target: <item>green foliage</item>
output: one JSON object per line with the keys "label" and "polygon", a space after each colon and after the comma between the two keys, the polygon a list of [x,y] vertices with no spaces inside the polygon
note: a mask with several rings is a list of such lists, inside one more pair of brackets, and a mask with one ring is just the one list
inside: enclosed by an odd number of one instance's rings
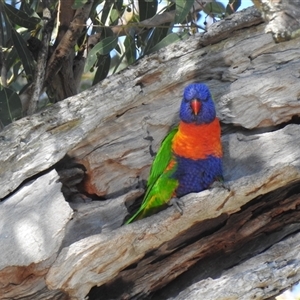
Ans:
{"label": "green foliage", "polygon": [[194,3],[193,1],[187,0],[177,0],[175,1],[176,5],[176,10],[175,19],[174,23],[182,23],[186,18]]}
{"label": "green foliage", "polygon": [[237,11],[241,4],[241,0],[229,0],[227,6],[225,7],[223,3],[219,1],[213,1],[207,4],[204,9],[204,12],[208,15],[214,18],[216,17],[219,18],[223,18],[223,17],[231,14]]}
{"label": "green foliage", "polygon": [[91,51],[90,51],[86,61],[85,69],[85,73],[86,72],[92,68],[92,67],[95,63],[98,57],[98,55],[104,55],[109,53],[114,49],[115,49],[118,43],[118,38],[115,36],[110,36],[112,37],[108,37],[102,40],[93,47]]}
{"label": "green foliage", "polygon": [[28,48],[26,43],[24,39],[16,30],[12,28],[11,33],[12,41],[14,45],[14,49],[16,49],[17,54],[22,63],[29,82],[33,80],[32,79],[34,72],[34,60],[32,55]]}
{"label": "green foliage", "polygon": [[14,91],[8,88],[3,88],[5,87],[0,86],[0,121],[2,126],[5,126],[12,122],[16,119],[21,117],[22,115],[22,105],[18,94]]}
{"label": "green foliage", "polygon": [[209,3],[205,6],[204,11],[207,15],[221,17],[225,14],[226,9],[222,2],[216,1],[214,1]]}
{"label": "green foliage", "polygon": [[129,65],[135,62],[137,58],[137,52],[135,40],[134,35],[127,35],[124,41],[125,53],[126,59]]}
{"label": "green foliage", "polygon": [[226,14],[229,15],[233,13],[239,8],[241,4],[241,0],[229,0],[229,2],[226,8]]}
{"label": "green foliage", "polygon": [[98,55],[98,59],[96,67],[97,67],[97,70],[94,77],[92,85],[97,84],[95,83],[99,82],[107,77],[108,74],[110,69],[111,59],[110,55],[108,54],[104,55]]}
{"label": "green foliage", "polygon": [[152,18],[156,14],[158,6],[158,1],[156,0],[140,0],[138,1],[139,5],[139,20],[142,21]]}
{"label": "green foliage", "polygon": [[[207,4],[202,12],[195,13],[192,0],[140,0],[136,1],[112,0],[95,0],[89,12],[87,26],[82,28],[82,32],[73,50],[75,60],[79,61],[81,57],[86,57],[84,68],[85,78],[89,76],[89,85],[97,83],[102,80],[110,73],[116,72],[129,65],[145,55],[155,52],[175,42],[183,39],[199,30],[199,26],[195,26],[199,20],[200,13],[212,17],[221,17],[237,10],[242,1],[237,0],[229,0],[227,7],[218,1],[214,1]],[[22,116],[22,108],[20,98],[28,92],[28,88],[33,81],[37,68],[37,59],[41,46],[44,32],[43,13],[43,1],[34,0],[14,1],[8,1],[0,0],[0,22],[1,26],[0,35],[0,84],[0,124],[5,125]],[[55,50],[60,41],[61,37],[59,37],[58,6],[60,2],[62,12],[71,11],[72,16],[78,8],[82,10],[91,2],[85,0],[74,0],[72,7],[66,7],[65,1],[48,1],[52,5],[47,7],[52,17],[52,38],[47,50],[49,54],[48,61]],[[174,15],[173,19],[163,18],[169,11]],[[97,36],[93,44],[88,43],[93,36]],[[158,22],[158,13],[161,18]],[[55,88],[51,90],[55,93]]]}
{"label": "green foliage", "polygon": [[[31,12],[27,5],[24,5],[23,8],[25,10],[18,9],[8,4],[4,4],[4,9],[7,16],[10,21],[14,24],[18,25],[18,26],[30,29],[34,29],[39,22],[41,21],[39,17],[33,11]],[[30,14],[27,13],[30,12]]]}
{"label": "green foliage", "polygon": [[72,7],[74,9],[78,9],[84,6],[88,0],[74,0],[74,3]]}

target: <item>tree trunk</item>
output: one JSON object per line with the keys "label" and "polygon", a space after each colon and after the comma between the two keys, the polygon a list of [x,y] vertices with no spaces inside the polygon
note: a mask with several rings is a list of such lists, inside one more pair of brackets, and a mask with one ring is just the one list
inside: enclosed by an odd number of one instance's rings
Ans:
{"label": "tree trunk", "polygon": [[299,0],[279,0],[275,1],[269,0],[252,0],[255,4],[261,11],[264,19],[268,23],[265,30],[267,32],[271,32],[275,41],[278,42],[286,41],[300,36],[300,12],[299,8],[300,2]]}
{"label": "tree trunk", "polygon": [[[160,299],[268,299],[299,281],[300,201],[300,139],[299,116],[300,112],[299,57],[299,38],[278,44],[273,41],[272,35],[264,33],[265,26],[257,10],[250,8],[213,25],[206,33],[193,36],[142,59],[138,63],[119,74],[109,77],[93,88],[56,104],[43,111],[7,126],[0,134],[1,151],[0,188],[2,199],[0,217],[2,229],[0,248],[1,299],[83,299],[87,296],[91,299],[141,299],[149,297]],[[183,87],[194,81],[206,82],[214,96],[223,131],[224,173],[227,189],[221,186],[182,198],[185,204],[183,216],[172,207],[155,215],[129,225],[122,226],[128,207],[143,194],[145,181],[154,155],[163,137],[176,121]]]}

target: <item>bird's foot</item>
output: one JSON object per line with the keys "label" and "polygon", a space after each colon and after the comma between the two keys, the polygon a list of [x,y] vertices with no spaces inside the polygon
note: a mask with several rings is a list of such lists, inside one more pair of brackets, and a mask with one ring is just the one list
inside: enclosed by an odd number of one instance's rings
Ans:
{"label": "bird's foot", "polygon": [[177,211],[182,215],[183,213],[183,209],[181,208],[185,206],[184,202],[181,199],[174,197],[169,201],[168,205],[170,206],[174,206]]}
{"label": "bird's foot", "polygon": [[210,188],[216,188],[214,187],[223,188],[227,190],[230,191],[230,187],[229,184],[222,181],[214,181],[210,186]]}

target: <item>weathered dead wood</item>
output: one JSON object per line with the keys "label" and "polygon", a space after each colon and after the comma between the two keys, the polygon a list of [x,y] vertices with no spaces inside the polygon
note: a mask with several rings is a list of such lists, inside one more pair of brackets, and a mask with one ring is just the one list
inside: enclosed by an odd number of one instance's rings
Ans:
{"label": "weathered dead wood", "polygon": [[104,201],[94,201],[86,203],[70,203],[70,204],[74,211],[72,219],[66,226],[66,230],[65,237],[62,243],[62,247],[66,247],[79,240],[96,234],[105,233],[109,232],[118,228],[123,225],[124,217],[128,212],[124,202],[126,201],[130,202],[136,199],[143,194],[143,190],[135,190],[116,198]]}
{"label": "weathered dead wood", "polygon": [[[300,205],[300,195],[299,182],[287,186],[258,197],[250,202],[239,212],[232,215],[222,214],[218,218],[206,220],[195,225],[187,230],[185,234],[164,244],[156,250],[147,254],[136,266],[132,266],[126,269],[110,282],[97,289],[93,288],[90,294],[99,299],[124,299],[137,296],[143,298],[151,291],[152,292],[166,286],[166,282],[174,280],[178,275],[187,270],[198,261],[197,271],[190,270],[194,278],[188,280],[187,275],[183,276],[165,288],[165,292],[160,292],[154,299],[162,299],[179,294],[175,299],[193,299],[193,290],[185,285],[197,282],[196,286],[202,287],[202,279],[207,285],[207,278],[211,277],[218,278],[222,283],[225,279],[228,283],[223,290],[217,293],[217,288],[212,285],[206,287],[204,291],[207,295],[196,299],[216,299],[216,293],[220,295],[217,299],[226,299],[231,292],[233,299],[249,299],[253,297],[265,299],[277,294],[282,288],[281,281],[287,277],[290,285],[300,280],[298,255],[290,265],[279,277],[276,273],[276,278],[264,278],[259,264],[255,264],[249,268],[249,263],[239,269],[245,273],[241,280],[245,289],[236,286],[236,278],[235,271],[223,272],[227,269],[238,264],[248,258],[267,249],[276,242],[296,231],[300,231],[300,211],[295,208]],[[282,253],[271,252],[277,259],[283,262],[288,260],[291,254],[289,251],[283,259]],[[243,277],[250,276],[255,268],[260,280],[255,277],[252,283],[248,282]],[[273,272],[277,265],[275,261],[273,265],[265,266],[265,272]],[[194,293],[204,293],[198,290]]]}
{"label": "weathered dead wood", "polygon": [[276,1],[266,0],[252,0],[256,5],[262,12],[263,17],[268,23],[266,27],[266,32],[271,32],[276,42],[280,42],[289,40],[296,37],[300,36],[300,0],[280,0]]}
{"label": "weathered dead wood", "polygon": [[47,291],[44,278],[50,266],[55,260],[65,234],[65,226],[71,218],[73,211],[65,201],[61,191],[61,183],[58,181],[59,177],[55,170],[52,171],[23,186],[0,205],[0,283],[0,299],[19,299],[36,293],[40,294],[44,288],[45,297],[41,299],[47,299],[46,295],[50,294],[53,300],[57,291]]}
{"label": "weathered dead wood", "polygon": [[[47,285],[53,289],[61,289],[76,299],[82,299],[93,285],[102,285],[114,279],[118,280],[118,273],[128,284],[126,292],[129,296],[144,295],[175,278],[194,263],[199,259],[208,254],[213,246],[218,250],[228,247],[240,240],[244,241],[274,226],[278,227],[279,223],[272,224],[273,218],[286,210],[296,210],[297,202],[283,204],[283,209],[274,210],[251,221],[251,213],[238,224],[236,231],[230,226],[231,230],[228,243],[219,243],[224,236],[223,232],[213,238],[213,244],[201,241],[197,244],[180,249],[192,238],[199,238],[197,231],[203,221],[217,218],[225,214],[230,215],[239,211],[241,207],[257,197],[273,190],[290,184],[300,180],[300,155],[298,142],[300,133],[298,125],[290,125],[279,131],[257,135],[247,139],[238,133],[227,136],[228,146],[225,139],[225,168],[227,160],[230,166],[231,154],[231,147],[249,155],[248,149],[257,149],[252,152],[256,157],[248,157],[253,163],[246,176],[240,177],[237,171],[246,169],[250,162],[241,155],[241,160],[237,162],[238,170],[232,169],[225,175],[230,187],[230,191],[222,188],[218,188],[195,195],[191,194],[182,199],[186,202],[184,215],[180,216],[173,208],[152,217],[132,224],[106,234],[95,235],[79,241],[62,250],[58,258],[47,274]],[[217,227],[226,220],[221,218],[204,229]],[[282,143],[276,143],[277,138]],[[74,279],[81,278],[81,282]],[[129,271],[124,270],[129,267]],[[80,284],[84,281],[85,285]]]}
{"label": "weathered dead wood", "polygon": [[[281,292],[283,286],[291,286],[300,280],[300,242],[300,235],[299,233],[278,243],[264,252],[227,271],[224,271],[219,278],[214,279],[210,278],[198,282],[192,285],[172,299],[180,300],[189,299],[201,299],[212,300],[217,299],[223,300],[232,299],[240,300],[272,298]],[[211,264],[215,263],[212,259]]]}
{"label": "weathered dead wood", "polygon": [[[47,64],[48,52],[48,48],[50,43],[51,37],[51,33],[53,29],[53,22],[51,21],[50,2],[44,0],[43,5],[43,17],[42,22],[43,26],[41,44],[37,57],[37,62],[33,78],[33,83],[27,89],[26,93],[28,93],[27,97],[22,96],[22,110],[26,115],[30,115],[37,111],[38,103],[43,90],[44,83],[45,69],[45,65]],[[24,100],[27,98],[28,102]]]}

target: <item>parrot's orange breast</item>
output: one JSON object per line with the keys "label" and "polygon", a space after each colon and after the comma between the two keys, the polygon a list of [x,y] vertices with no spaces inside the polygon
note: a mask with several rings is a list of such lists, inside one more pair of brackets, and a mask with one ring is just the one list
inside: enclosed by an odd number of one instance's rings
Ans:
{"label": "parrot's orange breast", "polygon": [[216,117],[215,120],[208,124],[203,124],[199,125],[180,122],[179,126],[178,131],[175,135],[172,142],[172,149],[175,154],[187,158],[193,159],[195,160],[208,158],[206,157],[210,156],[214,156],[220,158],[222,157],[222,148],[220,136],[221,136],[221,130],[219,121]]}

